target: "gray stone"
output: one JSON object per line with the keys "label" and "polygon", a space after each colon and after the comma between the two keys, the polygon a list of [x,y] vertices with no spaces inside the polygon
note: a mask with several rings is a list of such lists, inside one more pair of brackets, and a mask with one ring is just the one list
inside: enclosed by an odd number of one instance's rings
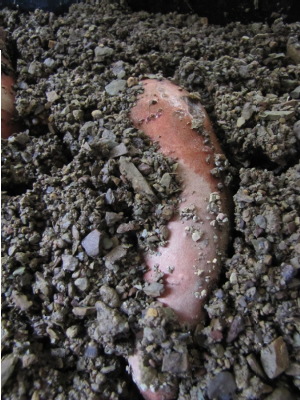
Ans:
{"label": "gray stone", "polygon": [[243,108],[241,116],[245,119],[245,121],[249,120],[252,116],[255,110],[253,106],[250,102],[246,102],[248,103],[245,103]]}
{"label": "gray stone", "polygon": [[126,73],[123,66],[125,66],[124,65],[123,61],[117,61],[113,66],[112,71],[115,76],[119,79],[123,79],[126,74]]}
{"label": "gray stone", "polygon": [[114,225],[117,222],[122,220],[124,215],[122,212],[118,213],[112,212],[106,212],[105,214],[105,218],[106,222],[109,227]]}
{"label": "gray stone", "polygon": [[47,282],[42,273],[38,272],[35,273],[36,280],[34,286],[35,290],[43,294],[44,296],[49,297],[51,293],[51,287],[49,283]]}
{"label": "gray stone", "polygon": [[82,240],[81,244],[88,256],[93,257],[97,257],[100,253],[100,247],[102,236],[100,231],[96,229],[92,231]]}
{"label": "gray stone", "polygon": [[93,110],[91,114],[94,119],[96,120],[101,118],[102,116],[102,112],[99,110]]}
{"label": "gray stone", "polygon": [[78,121],[82,120],[84,116],[84,112],[81,110],[73,110],[72,115],[73,113],[73,117],[76,118],[74,119]]}
{"label": "gray stone", "polygon": [[73,325],[68,328],[67,327],[66,334],[67,337],[72,339],[76,337],[78,334],[80,330],[79,326],[77,325]]}
{"label": "gray stone", "polygon": [[16,307],[20,309],[21,311],[25,311],[29,309],[33,304],[33,302],[29,300],[28,300],[27,296],[14,290],[11,296],[14,303]]}
{"label": "gray stone", "polygon": [[132,231],[138,230],[140,226],[139,225],[137,222],[133,221],[126,223],[124,223],[120,224],[117,229],[117,233],[124,233]]}
{"label": "gray stone", "polygon": [[269,253],[270,247],[271,246],[269,241],[267,239],[263,238],[257,238],[259,239],[254,239],[253,238],[252,243],[257,254],[262,255],[260,254],[265,254]]}
{"label": "gray stone", "polygon": [[289,367],[289,357],[286,345],[282,337],[279,337],[276,339],[265,348],[261,350],[261,362],[265,372],[270,379],[274,379],[283,372]]}
{"label": "gray stone", "polygon": [[235,392],[237,388],[233,375],[229,372],[228,371],[224,371],[219,373],[209,382],[207,392],[209,399],[228,399],[232,397],[232,396]]}
{"label": "gray stone", "polygon": [[114,308],[119,307],[120,303],[119,295],[115,289],[110,287],[106,285],[102,285],[100,289],[100,294],[104,303],[108,305],[109,307]]}
{"label": "gray stone", "polygon": [[125,176],[131,183],[134,189],[137,193],[141,193],[145,195],[148,199],[150,201],[152,201],[156,199],[156,197],[154,193],[146,180],[140,172],[133,163],[127,161],[125,157],[121,157],[120,160],[120,170],[121,174]]}
{"label": "gray stone", "polygon": [[296,377],[300,377],[300,363],[294,362],[292,363],[291,363],[289,367],[285,372],[285,374],[291,376]]}
{"label": "gray stone", "polygon": [[98,355],[98,346],[96,345],[91,344],[87,346],[84,353],[85,357],[90,358],[96,358]]}
{"label": "gray stone", "polygon": [[22,362],[22,367],[25,368],[30,368],[32,365],[37,363],[38,361],[38,359],[36,355],[34,354],[26,354],[21,357]]}
{"label": "gray stone", "polygon": [[293,126],[293,131],[297,139],[300,141],[300,120],[298,120]]}
{"label": "gray stone", "polygon": [[111,188],[109,188],[106,193],[105,195],[105,199],[107,203],[107,204],[111,205],[115,203],[115,198],[114,193]]}
{"label": "gray stone", "polygon": [[126,81],[121,79],[111,81],[107,86],[106,84],[105,88],[106,91],[109,95],[114,96],[119,94],[119,93],[124,91],[126,87]]}
{"label": "gray stone", "polygon": [[154,297],[158,297],[162,294],[164,290],[164,285],[161,283],[157,282],[154,282],[150,283],[146,283],[143,288],[143,291],[149,296]]}
{"label": "gray stone", "polygon": [[74,315],[78,316],[79,317],[85,317],[86,315],[90,315],[94,313],[95,313],[96,310],[95,307],[91,307],[81,306],[83,307],[77,306],[79,307],[73,307],[72,311]]}
{"label": "gray stone", "polygon": [[127,154],[128,152],[128,150],[125,144],[124,143],[120,143],[120,144],[114,147],[110,152],[110,157],[113,158],[119,157]]}
{"label": "gray stone", "polygon": [[300,99],[300,86],[296,87],[290,94],[290,96],[294,99]]}
{"label": "gray stone", "polygon": [[265,398],[265,400],[296,400],[296,399],[286,388],[280,387],[282,388],[276,388],[270,395]]}
{"label": "gray stone", "polygon": [[114,53],[114,50],[112,48],[105,46],[98,46],[94,49],[95,59],[96,61],[100,62],[104,60],[106,58],[110,56]]}
{"label": "gray stone", "polygon": [[89,284],[88,279],[85,277],[81,278],[77,278],[74,283],[78,288],[79,290],[84,291],[88,288]]}
{"label": "gray stone", "polygon": [[71,271],[75,271],[79,263],[79,260],[75,257],[71,255],[62,255],[62,266],[64,270]]}
{"label": "gray stone", "polygon": [[93,135],[93,132],[95,128],[95,123],[93,121],[89,121],[85,123],[84,123],[80,129],[80,133],[79,140],[82,140],[85,136],[89,135]]}
{"label": "gray stone", "polygon": [[55,60],[51,58],[46,58],[44,62],[45,65],[50,68],[54,66],[55,64]]}
{"label": "gray stone", "polygon": [[246,122],[244,117],[242,116],[238,118],[237,121],[236,125],[238,128],[243,126],[245,123]]}
{"label": "gray stone", "polygon": [[129,326],[127,321],[125,317],[118,311],[109,307],[102,301],[97,301],[95,305],[96,306],[97,314],[98,325],[95,331],[95,335],[94,336],[96,340],[101,340],[103,335],[108,335],[113,338],[122,335],[126,334],[129,330]]}
{"label": "gray stone", "polygon": [[254,354],[249,354],[246,358],[248,364],[254,373],[264,379],[266,378],[266,377],[261,366],[255,357]]}
{"label": "gray stone", "polygon": [[256,225],[262,229],[266,229],[266,219],[261,215],[257,215],[256,217],[255,215],[254,221]]}
{"label": "gray stone", "polygon": [[55,92],[57,91],[51,91],[46,93],[47,101],[52,103],[56,101],[56,100],[60,98],[60,96]]}
{"label": "gray stone", "polygon": [[125,248],[121,245],[119,245],[112,249],[105,257],[105,266],[110,269],[115,263],[116,262],[120,260],[124,257],[125,257],[127,253],[127,249]]}
{"label": "gray stone", "polygon": [[164,187],[168,189],[169,189],[172,179],[171,175],[168,173],[164,173],[161,179],[160,184]]}
{"label": "gray stone", "polygon": [[187,372],[189,368],[188,357],[187,353],[184,353],[172,352],[164,355],[163,359],[162,368],[162,372],[168,372],[172,374],[176,374],[185,373]]}
{"label": "gray stone", "polygon": [[229,329],[227,336],[227,343],[230,343],[234,341],[245,328],[245,324],[243,316],[237,315],[233,320]]}
{"label": "gray stone", "polygon": [[36,61],[32,61],[29,66],[28,69],[28,73],[32,75],[35,75],[37,72],[39,68],[39,63]]}
{"label": "gray stone", "polygon": [[287,56],[296,64],[300,64],[300,43],[297,38],[298,37],[290,37],[287,44]]}
{"label": "gray stone", "polygon": [[249,78],[250,74],[249,73],[249,66],[247,65],[242,65],[239,69],[238,71],[241,77],[244,78]]}
{"label": "gray stone", "polygon": [[1,363],[1,388],[3,387],[11,376],[13,372],[18,359],[13,353],[2,358]]}
{"label": "gray stone", "polygon": [[263,120],[264,119],[273,121],[278,120],[283,117],[286,121],[287,120],[293,117],[295,113],[294,110],[287,110],[289,111],[281,110],[277,110],[273,111],[265,111],[260,114],[260,116]]}

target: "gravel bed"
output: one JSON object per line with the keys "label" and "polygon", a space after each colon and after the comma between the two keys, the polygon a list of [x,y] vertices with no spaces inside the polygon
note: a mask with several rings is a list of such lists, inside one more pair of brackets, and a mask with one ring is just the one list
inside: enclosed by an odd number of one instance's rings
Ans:
{"label": "gravel bed", "polygon": [[[126,361],[135,348],[135,338],[141,331],[140,345],[149,358],[149,379],[153,382],[179,382],[178,400],[244,399],[291,400],[300,398],[300,130],[300,23],[287,23],[278,14],[269,25],[262,23],[212,25],[195,14],[133,12],[125,6],[102,0],[72,5],[68,13],[59,15],[38,10],[29,14],[5,9],[0,11],[1,22],[8,32],[9,47],[17,78],[16,110],[24,129],[2,143],[2,400],[68,400],[83,399],[137,400],[141,397],[132,381]],[[128,113],[141,90],[140,79],[153,76],[169,78],[200,97],[210,116],[219,139],[230,162],[229,173],[235,208],[231,247],[219,281],[206,306],[207,318],[192,332],[178,325],[171,310],[161,308],[142,278],[145,267],[140,254],[166,242],[168,235],[167,225],[176,209],[180,184],[175,177],[176,164],[160,155],[157,146],[131,125]],[[144,190],[146,184],[151,186],[150,193]],[[124,169],[132,172],[125,178]]]}

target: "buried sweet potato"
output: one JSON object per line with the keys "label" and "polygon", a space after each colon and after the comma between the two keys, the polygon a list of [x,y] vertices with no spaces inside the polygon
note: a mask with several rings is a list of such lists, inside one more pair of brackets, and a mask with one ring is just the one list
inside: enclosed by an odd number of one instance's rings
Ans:
{"label": "buried sweet potato", "polygon": [[2,50],[1,65],[2,63],[1,74],[1,137],[6,140],[9,136],[18,131],[18,125],[14,122],[15,108],[14,101],[15,103],[15,92],[13,87],[15,83],[14,73],[12,68],[11,61],[7,53],[7,46],[6,39],[7,35],[5,30],[0,27],[0,49]]}
{"label": "buried sweet potato", "polygon": [[[197,96],[186,91],[167,80],[148,79],[143,82],[144,91],[131,111],[131,117],[133,124],[153,140],[159,143],[161,152],[167,156],[176,160],[178,164],[177,173],[183,188],[180,197],[178,212],[169,223],[170,237],[166,247],[159,247],[155,254],[145,253],[144,257],[148,270],[143,278],[149,283],[156,282],[158,271],[163,273],[164,292],[156,299],[174,311],[180,323],[193,327],[203,319],[204,305],[211,289],[218,278],[222,261],[225,255],[229,240],[231,201],[229,192],[220,177],[226,168],[226,160],[214,133],[209,119]],[[138,351],[128,360],[132,370],[133,378],[146,400],[176,399],[175,390],[167,387],[155,390],[146,386],[142,379],[141,368],[142,361]]]}
{"label": "buried sweet potato", "polygon": [[1,77],[1,133],[1,137],[6,140],[10,136],[17,131],[17,126],[13,121],[14,111],[15,113],[14,103],[15,95],[14,91],[13,86],[15,82],[13,77],[8,75],[2,74]]}

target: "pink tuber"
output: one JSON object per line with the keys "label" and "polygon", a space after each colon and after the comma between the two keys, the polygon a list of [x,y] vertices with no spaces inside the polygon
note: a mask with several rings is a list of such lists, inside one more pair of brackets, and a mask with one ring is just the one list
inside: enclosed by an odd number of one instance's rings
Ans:
{"label": "pink tuber", "polygon": [[15,83],[13,77],[9,75],[5,75],[4,72],[1,76],[1,100],[2,98],[1,105],[1,138],[6,139],[18,130],[16,126],[13,121],[14,109],[15,111],[14,104],[15,95],[13,87]]}
{"label": "pink tuber", "polygon": [[[219,178],[215,177],[226,162],[225,158],[213,130],[208,116],[196,95],[191,94],[167,80],[148,79],[143,82],[144,91],[131,111],[131,118],[135,127],[139,128],[154,141],[159,143],[161,152],[167,156],[176,159],[178,164],[177,173],[183,185],[178,212],[168,224],[170,235],[168,245],[158,249],[157,254],[144,254],[145,261],[149,269],[143,278],[148,282],[155,282],[157,273],[156,266],[164,273],[164,291],[157,300],[174,310],[180,322],[193,327],[203,320],[204,314],[203,307],[211,289],[217,281],[229,240],[229,217],[231,201],[230,194]],[[176,394],[165,389],[153,393],[150,388],[145,390],[140,373],[141,360],[138,351],[128,359],[132,370],[133,378],[146,400],[164,400],[176,398]]]}
{"label": "pink tuber", "polygon": [[6,41],[6,31],[0,27],[0,47],[2,50],[2,57],[1,61],[2,65],[1,74],[1,138],[6,139],[15,132],[19,130],[18,126],[14,123],[15,107],[14,103],[15,99],[15,95],[14,88],[15,80],[11,63],[10,59],[5,56],[7,44]]}

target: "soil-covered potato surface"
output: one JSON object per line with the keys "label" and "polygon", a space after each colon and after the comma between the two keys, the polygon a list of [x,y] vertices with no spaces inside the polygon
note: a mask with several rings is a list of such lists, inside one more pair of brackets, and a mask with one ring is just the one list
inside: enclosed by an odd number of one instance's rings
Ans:
{"label": "soil-covered potato surface", "polygon": [[[275,15],[270,24],[259,22],[244,24],[236,22],[223,26],[212,25],[197,14],[133,12],[125,6],[105,1],[92,1],[71,6],[68,13],[59,15],[38,10],[28,13],[5,9],[0,11],[1,23],[7,33],[7,46],[16,75],[16,114],[23,129],[2,142],[2,400],[142,400],[141,396],[132,379],[128,359],[135,351],[137,342],[145,360],[144,371],[152,389],[175,383],[178,389],[175,400],[221,400],[238,399],[295,400],[300,398],[300,107],[300,23],[285,23],[284,16]],[[182,184],[176,177],[176,162],[162,155],[156,145],[131,123],[129,113],[142,89],[141,80],[152,77],[169,79],[187,90],[205,106],[228,162],[214,165],[213,175],[223,175],[233,195],[232,229],[230,244],[218,284],[212,289],[205,308],[205,319],[193,330],[180,325],[172,311],[157,301],[162,285],[160,280],[153,290],[143,279],[146,268],[142,255],[168,242],[168,223],[176,211]],[[132,181],[122,173],[125,161],[139,178]],[[146,181],[155,197],[145,196],[142,189]]]}

